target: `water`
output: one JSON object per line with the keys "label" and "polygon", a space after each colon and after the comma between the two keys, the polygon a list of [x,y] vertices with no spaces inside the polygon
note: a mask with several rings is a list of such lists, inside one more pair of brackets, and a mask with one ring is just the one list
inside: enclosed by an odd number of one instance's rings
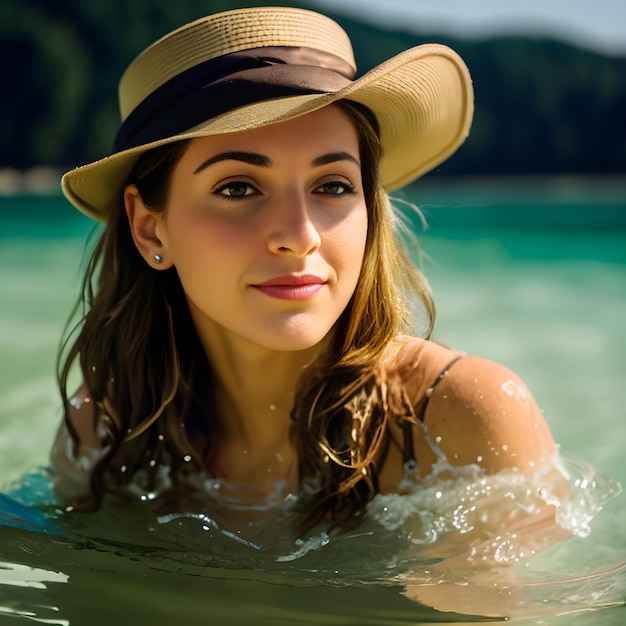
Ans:
{"label": "water", "polygon": [[[201,515],[157,519],[138,503],[134,505],[132,529],[120,511],[106,510],[94,517],[77,519],[60,513],[52,503],[45,473],[36,469],[44,465],[60,413],[52,371],[58,337],[76,290],[85,236],[92,224],[54,198],[0,198],[0,482],[13,496],[0,499],[0,624],[33,621],[56,624],[107,623],[205,623],[208,618],[219,624],[405,624],[477,621],[472,615],[514,615],[513,623],[622,625],[623,606],[582,613],[626,600],[625,496],[616,497],[616,480],[626,485],[624,410],[626,403],[626,332],[623,320],[626,302],[626,194],[622,187],[489,187],[425,189],[418,199],[432,226],[423,236],[424,264],[438,303],[436,338],[457,348],[501,361],[522,375],[534,393],[563,452],[561,459],[573,489],[560,508],[561,521],[575,536],[556,542],[559,527],[549,523],[524,524],[544,501],[561,497],[549,492],[555,476],[535,477],[529,483],[512,474],[486,478],[474,468],[460,469],[452,482],[442,475],[411,497],[377,497],[365,522],[354,532],[330,537],[319,531],[299,540],[276,531],[253,546],[218,531]],[[433,611],[420,602],[462,608],[464,613]],[[506,515],[518,516],[517,532],[512,533]]]}

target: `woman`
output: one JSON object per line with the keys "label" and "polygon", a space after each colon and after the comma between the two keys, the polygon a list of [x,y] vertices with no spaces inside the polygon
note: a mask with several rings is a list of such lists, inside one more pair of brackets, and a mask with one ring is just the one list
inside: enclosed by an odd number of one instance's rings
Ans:
{"label": "woman", "polygon": [[[200,477],[220,479],[237,503],[282,502],[288,494],[298,494],[302,524],[346,525],[363,514],[374,494],[396,492],[429,473],[442,454],[453,465],[478,464],[490,473],[512,467],[528,473],[550,462],[556,448],[541,413],[521,379],[501,365],[460,353],[410,333],[412,312],[421,301],[429,336],[435,313],[426,281],[401,248],[397,222],[387,194],[436,166],[458,148],[468,134],[472,113],[472,89],[466,66],[452,50],[438,45],[419,46],[394,57],[357,80],[350,42],[341,28],[326,17],[303,10],[264,7],[212,15],[174,31],[143,52],[130,66],[120,82],[121,125],[113,155],[65,174],[63,192],[79,210],[108,223],[88,268],[84,286],[84,317],[69,338],[60,365],[60,383],[67,411],[51,456],[58,492],[73,508],[96,509],[107,494],[143,489],[160,507],[182,507],[187,487]],[[71,366],[78,359],[84,384],[70,400],[66,394]]]}

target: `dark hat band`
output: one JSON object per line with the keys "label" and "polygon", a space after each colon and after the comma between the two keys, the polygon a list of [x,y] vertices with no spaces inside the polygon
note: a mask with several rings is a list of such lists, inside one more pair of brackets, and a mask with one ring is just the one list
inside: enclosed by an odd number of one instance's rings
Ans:
{"label": "dark hat band", "polygon": [[281,46],[251,49],[223,55],[198,64],[179,74],[162,85],[145,98],[124,120],[115,138],[114,153],[179,134],[219,115],[239,107],[270,99],[311,94],[331,93],[348,85],[354,76],[354,68],[344,60],[334,55],[317,49]]}

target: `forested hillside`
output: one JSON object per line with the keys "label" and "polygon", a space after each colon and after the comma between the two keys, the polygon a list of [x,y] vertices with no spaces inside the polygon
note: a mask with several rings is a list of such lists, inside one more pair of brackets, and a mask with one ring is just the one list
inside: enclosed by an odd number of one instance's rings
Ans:
{"label": "forested hillside", "polygon": [[[476,117],[471,137],[464,147],[435,174],[490,174],[626,173],[626,58],[605,57],[548,39],[506,38],[477,42],[451,40],[433,33],[427,36],[387,31],[336,15],[353,39],[360,74],[394,53],[427,40],[450,44],[465,58],[473,75],[476,91]],[[2,0],[0,7],[0,78],[3,96],[0,100],[0,167],[27,168],[42,164],[65,168],[106,155],[118,124],[116,84],[126,65],[149,43],[177,26],[213,11],[259,4],[263,2],[178,0],[108,0],[99,3],[80,0]],[[306,2],[283,2],[295,6],[307,6]]]}

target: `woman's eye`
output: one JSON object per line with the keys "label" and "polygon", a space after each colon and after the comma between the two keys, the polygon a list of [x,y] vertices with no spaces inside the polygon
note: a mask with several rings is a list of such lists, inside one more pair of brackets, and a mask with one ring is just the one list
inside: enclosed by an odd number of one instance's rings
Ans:
{"label": "woman's eye", "polygon": [[229,198],[233,198],[236,199],[245,197],[254,194],[255,192],[254,188],[249,183],[241,181],[236,181],[227,183],[219,187],[215,190],[215,194]]}
{"label": "woman's eye", "polygon": [[350,193],[354,192],[354,188],[346,182],[333,181],[325,183],[316,189],[316,193],[319,193],[334,196],[339,196]]}

